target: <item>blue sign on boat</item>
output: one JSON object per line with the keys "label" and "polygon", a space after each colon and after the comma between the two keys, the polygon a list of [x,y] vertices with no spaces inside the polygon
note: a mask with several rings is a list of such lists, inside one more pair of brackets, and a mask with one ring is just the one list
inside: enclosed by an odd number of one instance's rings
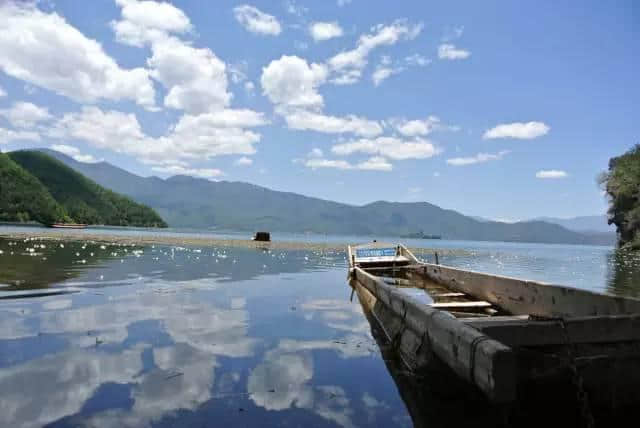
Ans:
{"label": "blue sign on boat", "polygon": [[356,257],[359,258],[382,257],[393,257],[397,255],[395,248],[371,248],[367,249],[356,249]]}

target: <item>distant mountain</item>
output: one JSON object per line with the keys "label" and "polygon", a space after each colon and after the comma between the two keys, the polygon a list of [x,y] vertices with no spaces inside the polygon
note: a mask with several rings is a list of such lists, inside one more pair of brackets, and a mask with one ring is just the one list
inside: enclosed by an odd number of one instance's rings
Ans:
{"label": "distant mountain", "polygon": [[600,232],[604,233],[609,232],[615,232],[615,225],[608,225],[608,217],[605,215],[596,215],[592,216],[582,216],[570,218],[541,217],[534,219],[534,220],[557,224],[571,230],[579,232]]}
{"label": "distant mountain", "polygon": [[22,150],[9,153],[2,158],[5,168],[9,173],[5,182],[4,174],[1,186],[4,194],[4,188],[21,190],[12,192],[11,199],[0,206],[0,213],[7,213],[7,220],[25,220],[24,215],[13,215],[9,213],[19,212],[17,208],[12,208],[9,204],[16,203],[29,206],[29,218],[48,224],[61,221],[66,222],[128,226],[145,226],[166,227],[166,223],[151,208],[135,202],[129,198],[102,187],[69,166],[41,151]]}
{"label": "distant mountain", "polygon": [[451,210],[446,210],[429,203],[393,203],[380,201],[361,206],[354,206],[305,196],[293,193],[276,191],[247,183],[222,181],[216,182],[184,176],[175,176],[165,180],[155,177],[143,178],[104,162],[91,164],[78,162],[63,154],[46,150],[53,156],[104,186],[125,194],[156,209],[170,225],[176,227],[219,228],[252,231],[258,230],[388,236],[398,236],[419,232],[431,235],[440,235],[444,239],[455,239],[583,244],[604,243],[601,237],[589,236],[566,229],[558,225],[540,221],[521,222],[510,224],[491,221],[479,221]]}

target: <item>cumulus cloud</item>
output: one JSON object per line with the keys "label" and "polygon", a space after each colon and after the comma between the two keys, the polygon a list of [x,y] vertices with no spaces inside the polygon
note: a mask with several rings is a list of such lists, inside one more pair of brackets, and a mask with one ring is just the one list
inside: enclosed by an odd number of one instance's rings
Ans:
{"label": "cumulus cloud", "polygon": [[262,72],[261,81],[263,92],[274,104],[290,107],[311,107],[318,108],[323,105],[323,99],[316,89],[327,79],[327,69],[325,65],[312,63],[308,64],[306,60],[295,56],[284,55],[279,59],[271,61],[268,66],[264,67]]}
{"label": "cumulus cloud", "polygon": [[559,170],[541,170],[536,173],[536,178],[545,179],[559,179],[568,177],[568,175],[565,171]]}
{"label": "cumulus cloud", "polygon": [[463,166],[497,160],[501,160],[510,151],[501,151],[495,154],[485,153],[478,153],[477,155],[470,157],[459,157],[455,158],[447,159],[447,164],[454,166]]}
{"label": "cumulus cloud", "polygon": [[402,67],[392,65],[391,59],[387,56],[383,56],[380,63],[377,65],[375,70],[372,75],[372,79],[374,86],[378,86],[385,80],[389,77],[395,74],[402,72],[405,69]]}
{"label": "cumulus cloud", "polygon": [[111,22],[111,26],[114,31],[119,42],[133,46],[142,47],[147,43],[165,38],[168,33],[176,33],[180,34],[192,31],[192,26],[188,17],[179,9],[167,2],[128,0],[115,0],[121,8],[122,20]]}
{"label": "cumulus cloud", "polygon": [[247,155],[256,153],[254,144],[260,141],[260,135],[243,128],[258,126],[266,123],[261,114],[248,110],[226,110],[198,115],[184,115],[166,135],[155,138],[145,135],[134,113],[124,113],[116,111],[104,111],[95,107],[85,107],[79,112],[65,114],[48,133],[55,138],[73,138],[84,141],[96,147],[131,155],[143,162],[163,167],[182,166],[183,172],[211,178],[211,171],[202,174],[195,169],[188,169],[184,161],[206,160],[216,156],[237,154]]}
{"label": "cumulus cloud", "polygon": [[41,140],[39,132],[27,131],[17,131],[0,127],[0,144],[6,144],[15,141],[39,141]]}
{"label": "cumulus cloud", "polygon": [[362,170],[385,171],[392,171],[392,165],[383,157],[376,156],[378,157],[372,157],[360,163],[353,164],[345,160],[339,159],[311,158],[306,160],[303,162],[306,167],[313,169],[317,169],[328,168],[346,170]]}
{"label": "cumulus cloud", "polygon": [[346,133],[350,133],[361,136],[372,137],[381,134],[383,130],[381,125],[376,121],[369,120],[365,118],[353,115],[342,117],[332,116],[305,110],[297,110],[292,112],[286,112],[284,117],[288,125],[291,129],[304,130],[310,130],[325,133],[335,134]]}
{"label": "cumulus cloud", "polygon": [[52,117],[47,108],[40,107],[32,103],[26,102],[15,102],[10,109],[0,109],[0,117],[4,117],[13,126],[19,128],[30,128],[41,122],[50,120]]}
{"label": "cumulus cloud", "polygon": [[406,20],[399,20],[389,25],[377,25],[371,28],[370,33],[362,35],[359,39],[354,49],[341,52],[328,60],[328,64],[331,70],[336,75],[330,80],[335,84],[352,84],[358,81],[362,75],[362,71],[368,63],[368,55],[379,46],[392,45],[401,40],[411,40],[418,36],[422,30],[423,24],[410,25]]}
{"label": "cumulus cloud", "polygon": [[99,161],[96,158],[89,154],[82,154],[80,150],[77,147],[68,145],[60,144],[55,144],[51,146],[51,150],[52,149],[59,152],[71,157],[75,160],[79,162],[88,163],[94,163]]}
{"label": "cumulus cloud", "polygon": [[131,100],[146,108],[153,108],[155,92],[148,70],[141,68],[125,69],[120,67],[115,60],[106,54],[99,43],[85,36],[62,17],[55,13],[46,13],[40,10],[32,3],[17,4],[13,2],[1,2],[0,10],[0,69],[10,76],[47,89],[80,102],[95,102],[103,99],[116,101],[123,100]]}
{"label": "cumulus cloud", "polygon": [[467,50],[461,49],[452,44],[445,43],[438,46],[438,58],[446,60],[459,60],[468,58],[472,54]]}
{"label": "cumulus cloud", "polygon": [[410,137],[421,136],[425,136],[431,133],[435,130],[444,129],[442,128],[452,129],[452,127],[447,127],[446,125],[442,125],[441,120],[435,116],[430,116],[425,119],[405,120],[407,119],[395,119],[390,121],[392,125],[402,135]]}
{"label": "cumulus cloud", "polygon": [[483,136],[483,139],[510,138],[519,139],[533,139],[545,135],[549,132],[550,128],[549,126],[542,122],[531,121],[526,123],[521,122],[517,122],[506,124],[501,124],[486,131]]}
{"label": "cumulus cloud", "polygon": [[316,42],[328,40],[332,38],[340,37],[343,35],[343,31],[339,24],[335,22],[316,22],[312,23],[309,27],[309,32],[311,36]]}
{"label": "cumulus cloud", "polygon": [[264,35],[270,35],[274,36],[281,33],[281,26],[277,19],[274,16],[267,14],[252,6],[246,4],[235,7],[233,10],[235,18],[247,31],[257,34]]}
{"label": "cumulus cloud", "polygon": [[195,48],[175,38],[169,38],[153,44],[152,50],[153,54],[147,62],[152,69],[151,75],[168,89],[164,102],[165,106],[196,114],[211,110],[224,108],[230,103],[231,95],[227,90],[226,65],[209,48]]}
{"label": "cumulus cloud", "polygon": [[405,140],[394,137],[379,137],[374,139],[367,139],[365,138],[335,145],[330,150],[335,154],[344,156],[356,153],[363,153],[387,157],[395,160],[416,159],[423,159],[432,157],[440,153],[440,149],[427,140],[418,138],[413,140]]}

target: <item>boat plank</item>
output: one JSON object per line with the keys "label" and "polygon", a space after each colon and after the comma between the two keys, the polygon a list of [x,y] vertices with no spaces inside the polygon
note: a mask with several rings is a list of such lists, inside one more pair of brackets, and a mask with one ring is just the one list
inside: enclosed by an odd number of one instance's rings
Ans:
{"label": "boat plank", "polygon": [[471,309],[478,308],[489,308],[493,305],[491,303],[484,301],[471,301],[467,302],[448,302],[432,303],[428,306],[439,309],[460,309],[467,308]]}
{"label": "boat plank", "polygon": [[564,320],[532,320],[513,317],[504,317],[461,319],[460,320],[493,338],[512,347],[519,346],[534,346],[565,345],[568,339],[572,344],[589,343],[606,343],[640,341],[640,314],[633,315],[605,316],[575,318]]}

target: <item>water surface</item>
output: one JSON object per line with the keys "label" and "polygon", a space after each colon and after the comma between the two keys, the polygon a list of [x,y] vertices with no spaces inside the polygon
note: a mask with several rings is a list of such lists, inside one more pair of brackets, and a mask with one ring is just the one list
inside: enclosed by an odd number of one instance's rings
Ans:
{"label": "water surface", "polygon": [[[395,381],[356,299],[351,303],[346,278],[346,263],[344,250],[302,251],[212,247],[144,246],[38,239],[0,240],[0,426],[20,427],[53,426],[411,426],[412,421]],[[456,266],[563,283],[573,286],[638,296],[638,257],[603,247],[592,247],[439,241],[438,245],[445,250],[440,262]],[[433,426],[447,426],[434,415]],[[430,250],[421,255],[427,259],[433,256]]]}

